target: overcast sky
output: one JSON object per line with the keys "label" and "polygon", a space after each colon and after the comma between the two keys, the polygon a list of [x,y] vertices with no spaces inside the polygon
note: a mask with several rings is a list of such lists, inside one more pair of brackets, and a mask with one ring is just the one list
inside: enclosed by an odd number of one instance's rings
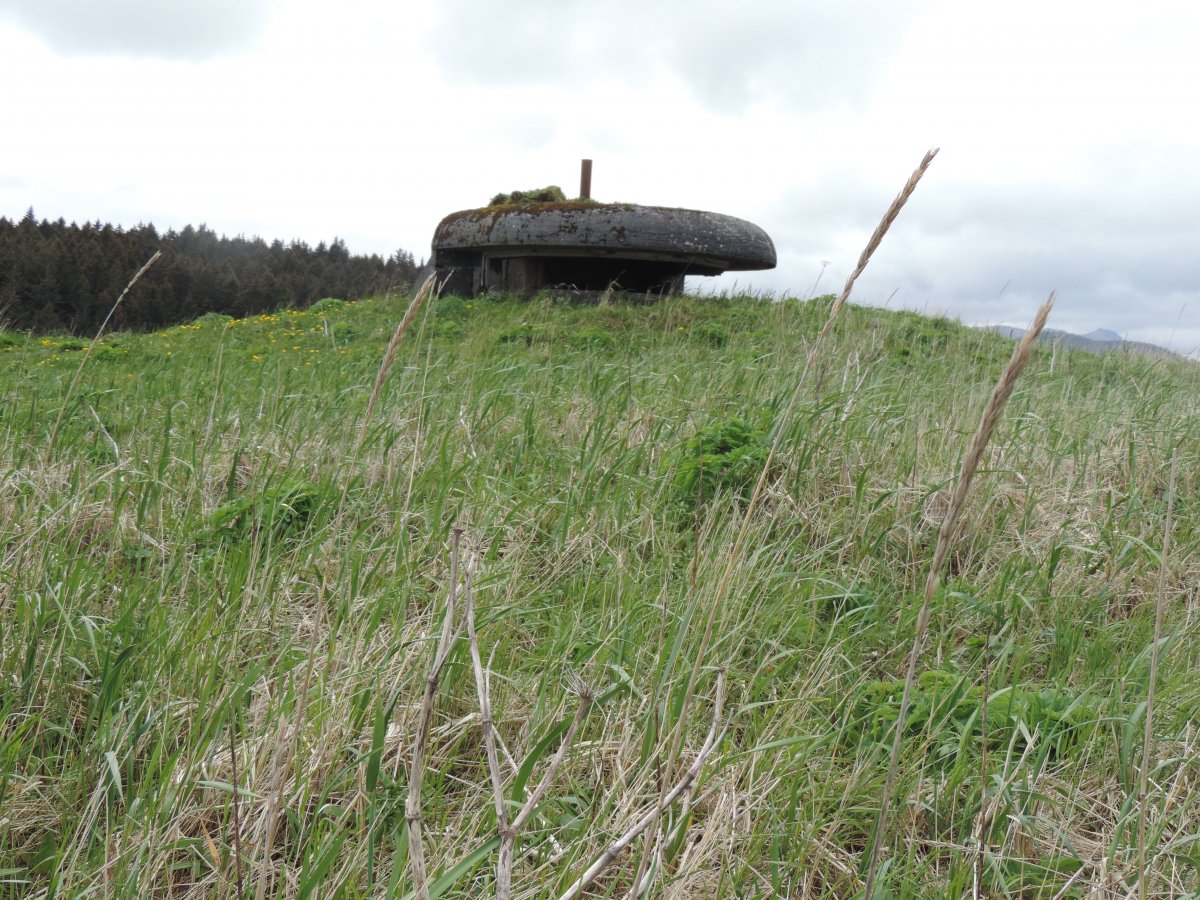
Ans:
{"label": "overcast sky", "polygon": [[[574,194],[582,156],[595,159],[594,197],[713,210],[749,219],[767,229],[779,252],[778,269],[738,275],[737,287],[798,296],[840,289],[872,228],[927,148],[942,151],[855,290],[854,301],[948,314],[969,323],[1026,323],[1051,288],[1060,292],[1052,326],[1078,332],[1103,327],[1190,353],[1200,346],[1200,52],[1200,3],[927,0],[903,3],[854,0],[605,0],[337,0],[0,0],[0,53],[5,75],[0,97],[0,216],[19,219],[31,205],[39,217],[175,227],[204,223],[219,232],[315,242],[341,236],[353,252],[428,254],[433,226],[448,212],[484,204],[496,192],[555,183]],[[692,287],[730,289],[735,279],[691,279]]]}

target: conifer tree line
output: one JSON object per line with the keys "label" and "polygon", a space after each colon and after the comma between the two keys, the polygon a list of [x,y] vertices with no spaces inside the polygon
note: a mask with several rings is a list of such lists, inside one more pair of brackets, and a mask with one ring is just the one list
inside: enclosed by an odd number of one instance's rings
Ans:
{"label": "conifer tree line", "polygon": [[63,331],[86,336],[98,328],[135,272],[159,249],[163,255],[140,279],[116,310],[110,327],[141,331],[189,321],[210,311],[237,317],[280,309],[305,307],[323,297],[353,299],[410,287],[418,268],[411,254],[400,249],[386,260],[377,255],[352,256],[341,239],[311,247],[301,241],[267,243],[259,237],[221,237],[204,225],[159,233],[151,223],[126,229],[108,224],[37,221],[31,208],[19,222],[0,217],[0,328],[40,332]]}

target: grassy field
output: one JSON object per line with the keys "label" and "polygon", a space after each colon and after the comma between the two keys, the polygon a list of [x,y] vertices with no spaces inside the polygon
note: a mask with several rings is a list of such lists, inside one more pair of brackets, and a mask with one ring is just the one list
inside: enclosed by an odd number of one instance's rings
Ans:
{"label": "grassy field", "polygon": [[[88,341],[0,332],[0,897],[395,897],[412,891],[408,792],[427,683],[434,704],[421,761],[420,825],[435,897],[491,896],[501,847],[484,737],[490,719],[508,822],[526,805],[513,859],[514,897],[559,897],[645,814],[651,819],[582,895],[607,897],[852,897],[862,889],[923,586],[959,463],[1013,344],[944,320],[846,306],[801,390],[794,416],[780,420],[832,298],[803,301],[677,297],[652,305],[576,304],[545,295],[530,302],[430,300],[402,342],[370,421],[364,415],[389,338],[409,301],[383,298],[239,320],[210,317],[157,334],[107,336],[79,368]],[[1200,889],[1200,639],[1200,368],[1185,361],[1037,350],[1016,389],[977,475],[936,597],[907,720],[877,897],[1191,897]],[[726,589],[719,589],[752,484],[781,425],[780,450]],[[482,717],[465,613],[472,610],[491,714]],[[428,679],[450,597],[457,603],[439,679]]]}

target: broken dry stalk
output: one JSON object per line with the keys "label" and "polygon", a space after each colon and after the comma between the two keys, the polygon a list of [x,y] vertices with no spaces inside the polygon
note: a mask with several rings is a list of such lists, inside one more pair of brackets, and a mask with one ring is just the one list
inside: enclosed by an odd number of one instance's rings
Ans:
{"label": "broken dry stalk", "polygon": [[[592,698],[590,693],[580,694],[580,700],[575,715],[564,736],[555,755],[551,760],[538,784],[528,797],[511,824],[500,829],[501,842],[498,853],[496,900],[510,900],[516,839],[531,815],[539,806],[563,761],[590,706]],[[503,802],[503,793],[497,796],[497,805]]]}
{"label": "broken dry stalk", "polygon": [[469,580],[464,589],[464,608],[470,651],[475,677],[486,758],[494,796],[498,830],[503,835],[507,829],[502,777],[499,764],[496,739],[490,700],[490,672],[484,668],[480,654],[474,614],[474,592]]}
{"label": "broken dry stalk", "polygon": [[516,839],[529,818],[541,802],[561,765],[590,706],[593,696],[586,688],[580,692],[580,701],[573,719],[564,735],[556,753],[549,763],[541,779],[510,824],[507,820],[504,787],[500,768],[490,694],[490,672],[483,666],[475,624],[473,591],[469,578],[464,590],[464,612],[477,690],[486,759],[491,782],[500,842],[497,865],[496,900],[510,900]]}
{"label": "broken dry stalk", "polygon": [[423,841],[420,796],[424,771],[424,759],[432,722],[436,696],[441,674],[454,642],[454,616],[457,598],[460,548],[463,529],[456,526],[453,531],[450,584],[440,637],[426,681],[416,735],[412,746],[405,814],[409,830],[409,854],[416,900],[429,900],[429,888]]}
{"label": "broken dry stalk", "polygon": [[669,806],[692,788],[723,733],[723,710],[725,698],[725,670],[718,670],[712,723],[708,734],[695,759],[672,789],[668,792],[647,812],[603,852],[573,884],[560,896],[559,900],[571,900],[580,896],[610,864],[628,848],[632,842],[658,820]]}
{"label": "broken dry stalk", "polygon": [[1055,296],[1052,292],[1039,310],[1029,330],[1016,347],[997,384],[964,456],[955,489],[943,520],[925,586],[923,602],[917,618],[916,629],[908,660],[907,672],[895,729],[888,770],[880,803],[880,810],[872,842],[863,898],[871,898],[893,789],[896,777],[904,727],[916,674],[917,663],[921,653],[930,615],[932,600],[940,584],[941,574],[957,522],[977,469],[994,429],[1053,307]]}
{"label": "broken dry stalk", "polygon": [[554,756],[548,765],[543,776],[518,813],[511,826],[514,832],[518,832],[527,821],[529,817],[541,802],[555,775],[565,759],[568,750],[590,706],[593,696],[589,691],[581,694],[576,713]]}
{"label": "broken dry stalk", "polygon": [[490,673],[483,668],[475,624],[473,591],[469,583],[464,592],[464,607],[470,651],[475,677],[485,752],[495,806],[497,828],[501,838],[497,875],[496,900],[507,900],[511,893],[512,845],[515,840],[514,832],[507,823],[503,782],[498,759],[496,739],[490,701]]}

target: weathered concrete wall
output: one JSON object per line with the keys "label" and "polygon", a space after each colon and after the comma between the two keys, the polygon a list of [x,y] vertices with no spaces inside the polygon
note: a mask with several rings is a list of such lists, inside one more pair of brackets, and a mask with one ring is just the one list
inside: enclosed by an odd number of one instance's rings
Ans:
{"label": "weathered concrete wall", "polygon": [[449,215],[439,224],[433,239],[433,250],[476,248],[543,249],[565,251],[588,251],[669,260],[698,258],[726,270],[773,268],[777,261],[774,245],[762,229],[745,220],[706,211],[629,205],[568,203],[507,206],[465,211]]}
{"label": "weathered concrete wall", "polygon": [[735,217],[695,210],[597,203],[548,203],[501,206],[452,213],[437,226],[433,242],[433,260],[440,277],[450,279],[445,290],[470,295],[488,289],[528,296],[545,286],[562,284],[584,289],[601,290],[611,285],[634,291],[666,292],[681,287],[684,275],[714,275],[724,271],[773,268],[776,263],[775,247],[762,228]]}

